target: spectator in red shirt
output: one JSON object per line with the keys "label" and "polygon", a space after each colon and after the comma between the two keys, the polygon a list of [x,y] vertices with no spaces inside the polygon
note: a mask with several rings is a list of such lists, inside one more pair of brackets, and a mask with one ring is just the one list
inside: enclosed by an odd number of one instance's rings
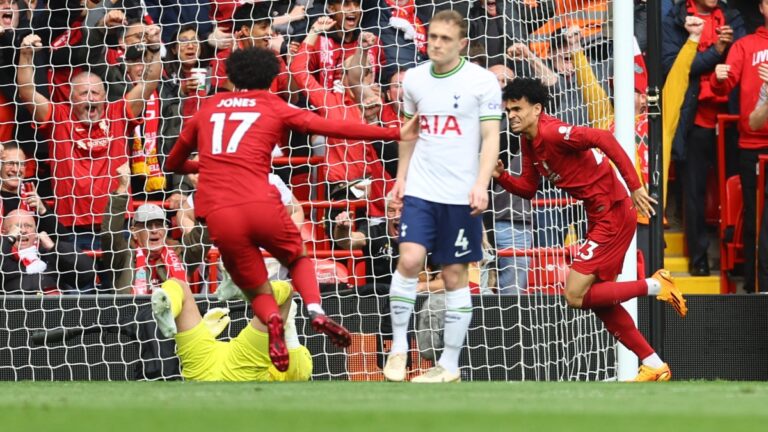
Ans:
{"label": "spectator in red shirt", "polygon": [[160,29],[156,26],[151,26],[147,33],[149,61],[145,68],[141,83],[135,86],[119,101],[107,103],[104,83],[99,77],[87,72],[80,73],[71,81],[72,89],[70,103],[53,103],[35,90],[33,82],[33,58],[35,51],[41,47],[40,38],[34,34],[25,37],[22,43],[17,77],[19,99],[32,114],[39,128],[50,136],[49,151],[53,176],[53,187],[56,198],[55,212],[59,217],[59,222],[73,233],[83,234],[76,241],[81,248],[98,248],[100,243],[95,235],[99,228],[109,192],[117,185],[116,168],[127,161],[127,147],[126,138],[133,135],[133,129],[141,123],[146,101],[150,99],[156,88],[161,69],[159,61],[160,41]]}
{"label": "spectator in red shirt", "polygon": [[[360,43],[360,23],[362,16],[362,11],[360,7],[360,0],[327,0],[326,7],[333,24],[329,26],[323,26],[321,34],[314,37],[311,44],[304,41],[309,48],[310,56],[308,64],[308,69],[321,86],[329,90],[333,89],[340,90],[337,86],[341,83],[344,60],[355,54],[356,50]],[[385,62],[378,37],[367,54],[374,74],[378,74],[380,68]]]}
{"label": "spectator in red shirt", "polygon": [[[343,139],[329,138],[326,143],[326,162],[328,166],[327,181],[332,184],[330,191],[339,189],[344,190],[349,183],[366,178],[371,180],[367,196],[369,217],[383,217],[385,213],[385,197],[391,178],[384,170],[383,165],[371,143],[362,141],[352,142]],[[291,62],[290,69],[293,78],[301,88],[305,89],[310,103],[319,109],[320,114],[329,119],[364,121],[364,113],[360,106],[364,86],[358,85],[351,86],[347,81],[349,74],[345,74],[344,94],[329,90],[320,83],[309,73],[310,47],[315,46],[320,34],[335,26],[335,22],[327,17],[321,17],[313,25],[308,36],[301,45],[298,52]]]}
{"label": "spectator in red shirt", "polygon": [[[268,48],[277,54],[280,65],[280,70],[270,89],[273,93],[280,94],[284,99],[288,99],[288,87],[289,83],[287,70],[284,59],[280,56],[284,39],[281,35],[275,33],[272,28],[272,19],[270,15],[271,5],[266,2],[260,3],[244,3],[236,9],[232,17],[233,21],[233,27],[232,36],[235,43],[224,42],[225,49],[220,50],[211,64],[212,84],[213,88],[227,91],[231,91],[233,87],[226,77],[225,60],[233,50],[242,49],[253,47]],[[227,41],[226,33],[219,32],[222,40]]]}
{"label": "spectator in red shirt", "polygon": [[739,164],[744,206],[744,218],[743,237],[745,265],[744,278],[744,289],[748,292],[755,292],[755,263],[757,259],[757,288],[762,292],[768,292],[768,223],[764,213],[763,223],[759,233],[757,258],[755,254],[756,222],[757,165],[760,156],[768,154],[768,125],[763,117],[760,122],[760,113],[765,111],[766,95],[768,75],[768,9],[768,0],[760,0],[759,9],[764,19],[764,25],[754,33],[736,41],[730,49],[725,64],[717,65],[709,81],[713,93],[717,95],[727,95],[737,86],[741,87],[739,95],[741,118],[739,124]]}

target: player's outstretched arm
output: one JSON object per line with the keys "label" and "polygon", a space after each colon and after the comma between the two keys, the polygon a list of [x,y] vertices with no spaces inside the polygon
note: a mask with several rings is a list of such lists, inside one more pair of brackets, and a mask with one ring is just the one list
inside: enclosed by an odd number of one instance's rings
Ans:
{"label": "player's outstretched arm", "polygon": [[189,160],[189,155],[193,152],[197,145],[198,115],[196,115],[184,126],[178,139],[165,162],[165,169],[170,172],[175,172],[181,174],[197,173],[199,169],[199,162]]}
{"label": "player's outstretched arm", "polygon": [[375,140],[396,141],[403,139],[416,139],[418,128],[417,119],[406,122],[401,129],[393,128],[386,128],[365,124],[359,121],[331,120],[322,117],[310,112],[291,107],[286,104],[281,107],[283,120],[288,128],[304,133],[311,133],[333,138],[371,141]]}

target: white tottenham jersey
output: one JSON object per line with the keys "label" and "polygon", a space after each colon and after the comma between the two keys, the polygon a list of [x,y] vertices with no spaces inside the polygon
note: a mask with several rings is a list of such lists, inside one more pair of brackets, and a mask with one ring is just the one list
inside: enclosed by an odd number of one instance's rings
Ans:
{"label": "white tottenham jersey", "polygon": [[434,74],[431,61],[407,71],[403,82],[405,115],[409,117],[418,112],[420,116],[420,133],[407,172],[405,194],[433,202],[448,204],[469,204],[469,193],[478,176],[481,141],[480,121],[499,121],[501,117],[501,92],[496,77],[490,72],[462,58],[460,64],[451,71],[443,74]]}

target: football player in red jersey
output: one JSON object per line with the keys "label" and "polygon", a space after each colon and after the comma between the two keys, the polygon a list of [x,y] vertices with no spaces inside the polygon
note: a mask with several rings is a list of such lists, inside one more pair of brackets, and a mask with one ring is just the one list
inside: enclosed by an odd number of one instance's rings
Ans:
{"label": "football player in red jersey", "polygon": [[[616,278],[621,272],[626,252],[636,231],[637,211],[648,217],[654,213],[652,205],[656,203],[641,184],[632,162],[610,132],[567,124],[545,113],[549,96],[547,88],[537,79],[517,78],[504,88],[503,99],[511,132],[521,134],[522,170],[520,177],[514,177],[505,171],[500,160],[493,176],[507,191],[527,199],[532,199],[537,191],[541,175],[583,203],[587,216],[588,232],[573,261],[566,281],[565,296],[569,306],[584,309],[591,309],[604,323],[606,328],[643,361],[636,381],[665,381],[671,378],[669,366],[661,360],[635,326],[633,320],[620,303],[639,296],[656,295],[659,300],[670,303],[683,318],[687,312],[686,303],[667,270],[659,270],[651,278],[635,281],[617,282]],[[631,192],[630,197],[606,157],[615,165]]]}
{"label": "football player in red jersey", "polygon": [[[351,342],[348,330],[326,316],[320,304],[320,296],[313,263],[307,256],[298,230],[281,203],[279,193],[268,182],[272,149],[287,129],[338,138],[370,140],[389,140],[414,139],[418,134],[416,122],[409,122],[401,129],[375,127],[352,121],[328,120],[309,112],[292,107],[267,90],[280,69],[275,53],[265,47],[235,50],[227,60],[228,77],[239,91],[212,96],[195,116],[186,125],[166,162],[167,169],[181,173],[200,172],[198,188],[195,197],[198,216],[206,220],[212,240],[221,251],[223,261],[234,282],[249,296],[254,313],[269,329],[271,359],[278,370],[285,371],[288,366],[288,352],[285,346],[282,320],[269,283],[260,248],[264,248],[289,269],[294,287],[302,297],[310,314],[314,329],[329,336],[336,345],[347,347]],[[199,162],[186,159],[196,147],[199,153]]]}

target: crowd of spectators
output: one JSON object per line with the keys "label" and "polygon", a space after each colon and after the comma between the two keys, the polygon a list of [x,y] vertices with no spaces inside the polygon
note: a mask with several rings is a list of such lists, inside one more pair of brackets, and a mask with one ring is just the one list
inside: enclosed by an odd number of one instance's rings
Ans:
{"label": "crowd of spectators", "polygon": [[[158,0],[0,0],[0,142],[3,146],[0,174],[1,264],[0,291],[7,293],[148,293],[168,276],[191,281],[195,291],[209,291],[217,263],[204,224],[194,218],[195,176],[176,176],[164,170],[164,162],[185,123],[212,94],[235,90],[226,78],[225,61],[231,51],[256,46],[272,49],[280,57],[281,71],[270,90],[293,104],[332,119],[351,119],[395,128],[401,124],[402,80],[408,69],[425,60],[429,18],[439,9],[456,8],[469,22],[468,59],[495,73],[501,87],[516,76],[538,77],[554,95],[547,110],[570,124],[607,128],[613,127],[610,4],[607,0],[328,0],[324,1]],[[726,112],[741,113],[740,138],[729,157],[736,160],[744,193],[744,245],[745,269],[745,289],[768,291],[768,211],[757,225],[755,167],[761,154],[768,154],[768,66],[758,66],[768,61],[768,0],[761,0],[757,11],[763,20],[754,33],[735,5],[716,0],[664,0],[663,5],[663,74],[687,75],[679,119],[673,131],[672,155],[683,191],[684,223],[692,275],[709,275],[713,257],[709,256],[705,213],[707,169],[715,165],[715,116]],[[288,170],[277,165],[272,181],[306,239],[334,250],[360,251],[365,258],[368,284],[386,284],[396,263],[399,210],[387,199],[397,168],[397,143],[339,140],[293,133],[276,143],[274,157],[321,156],[323,163],[291,162]],[[484,217],[490,251],[562,246],[571,232],[583,229],[573,209],[542,207],[490,185],[491,207]],[[645,0],[636,0],[636,97],[638,170],[648,182],[643,51],[647,48]],[[493,273],[491,290],[505,295],[530,292],[529,269],[538,265],[530,256],[502,254],[480,271]],[[510,171],[520,173],[519,140],[503,127],[501,160]],[[430,276],[436,271],[426,262],[422,290],[441,290],[441,282]],[[302,207],[304,200],[351,202],[365,200],[365,205]],[[678,61],[689,42],[697,50],[689,63]],[[560,197],[549,184],[536,199]]]}

